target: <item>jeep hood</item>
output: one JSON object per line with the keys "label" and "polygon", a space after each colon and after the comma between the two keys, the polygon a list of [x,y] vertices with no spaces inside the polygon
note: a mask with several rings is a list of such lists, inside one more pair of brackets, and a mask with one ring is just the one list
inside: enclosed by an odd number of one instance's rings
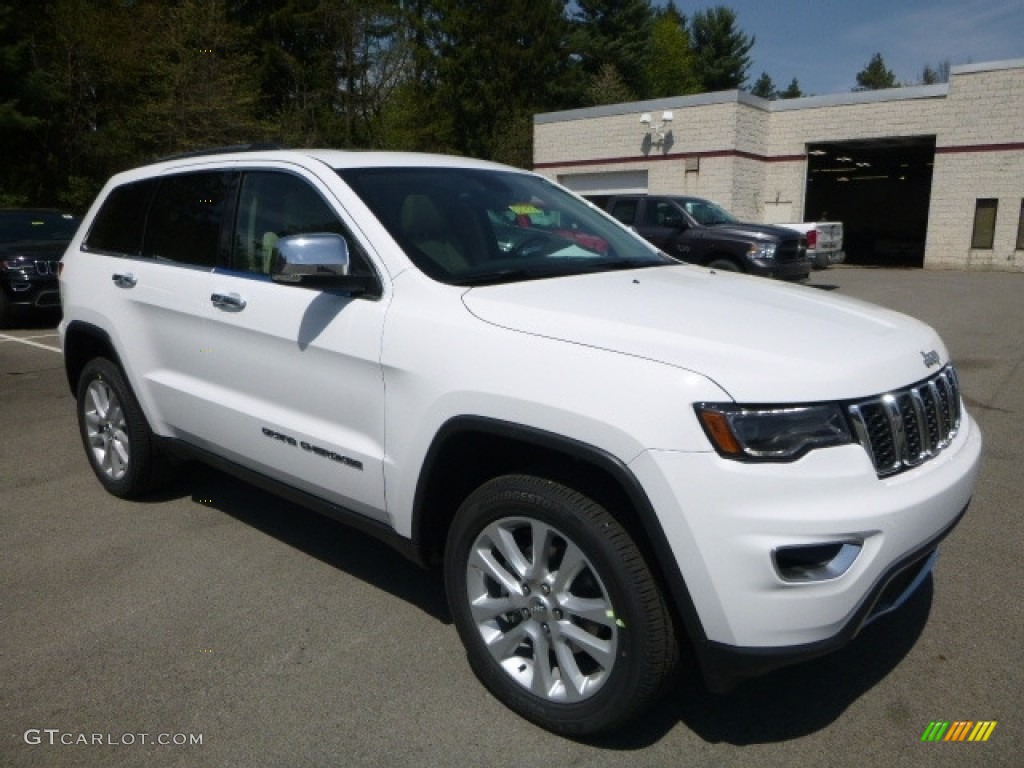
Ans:
{"label": "jeep hood", "polygon": [[466,308],[481,321],[507,329],[653,360],[699,373],[711,379],[737,401],[751,403],[803,402],[862,398],[917,382],[938,370],[932,350],[944,365],[949,353],[931,327],[904,315],[809,287],[782,284],[762,278],[715,273],[697,267],[674,266],[584,275],[473,288],[462,295]]}
{"label": "jeep hood", "polygon": [[796,231],[778,226],[737,222],[702,226],[697,231],[701,237],[724,239],[753,240],[771,242],[783,242],[799,238],[800,234]]}

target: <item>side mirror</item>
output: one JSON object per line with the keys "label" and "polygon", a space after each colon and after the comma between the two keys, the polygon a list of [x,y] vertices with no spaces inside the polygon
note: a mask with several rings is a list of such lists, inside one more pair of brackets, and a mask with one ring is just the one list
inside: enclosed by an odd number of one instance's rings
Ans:
{"label": "side mirror", "polygon": [[313,288],[343,290],[354,293],[362,293],[368,291],[370,280],[367,276],[350,275],[351,261],[347,243],[342,236],[332,233],[312,233],[281,237],[274,246],[270,272],[271,279],[276,282]]}

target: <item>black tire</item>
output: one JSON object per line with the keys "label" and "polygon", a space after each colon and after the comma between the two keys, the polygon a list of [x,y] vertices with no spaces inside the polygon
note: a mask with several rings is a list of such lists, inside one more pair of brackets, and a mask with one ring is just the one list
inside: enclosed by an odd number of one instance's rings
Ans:
{"label": "black tire", "polygon": [[174,474],[175,464],[159,450],[147,421],[120,368],[106,358],[94,358],[84,366],[77,387],[77,413],[81,437],[90,464],[98,479],[108,492],[122,498],[135,498],[157,489],[168,482]]}
{"label": "black tire", "polygon": [[[472,668],[487,688],[509,708],[549,731],[572,736],[583,736],[619,728],[646,710],[661,693],[676,668],[679,652],[671,618],[660,590],[635,542],[611,514],[592,500],[560,484],[536,477],[512,475],[492,479],[473,492],[459,508],[449,533],[445,555],[445,583],[452,615]],[[531,550],[535,534],[546,543],[539,559]]]}
{"label": "black tire", "polygon": [[727,258],[717,258],[705,265],[710,269],[714,269],[720,271],[739,273],[743,271],[739,264],[732,260]]}

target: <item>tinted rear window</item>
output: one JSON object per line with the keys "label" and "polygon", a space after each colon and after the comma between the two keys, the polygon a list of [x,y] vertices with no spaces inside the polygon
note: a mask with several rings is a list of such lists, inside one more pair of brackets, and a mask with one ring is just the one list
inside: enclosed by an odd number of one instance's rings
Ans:
{"label": "tinted rear window", "polygon": [[87,250],[132,255],[140,255],[142,247],[142,240],[146,216],[157,181],[152,179],[116,187],[108,196],[101,209],[94,220],[84,244]]}
{"label": "tinted rear window", "polygon": [[221,242],[226,209],[232,205],[237,178],[236,173],[215,171],[168,176],[162,179],[149,213],[143,250],[144,255],[190,264],[214,267],[220,262]]}

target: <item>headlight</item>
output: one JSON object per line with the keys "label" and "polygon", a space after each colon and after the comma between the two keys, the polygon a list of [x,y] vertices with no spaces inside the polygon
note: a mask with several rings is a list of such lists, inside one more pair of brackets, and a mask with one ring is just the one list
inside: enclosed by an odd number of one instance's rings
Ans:
{"label": "headlight", "polygon": [[748,250],[748,254],[751,258],[758,259],[774,259],[778,244],[772,243],[755,243],[750,246]]}
{"label": "headlight", "polygon": [[813,449],[850,443],[853,439],[846,419],[838,405],[831,404],[773,407],[747,407],[731,404],[702,404],[696,406],[697,416],[714,447],[723,456],[734,459],[754,461],[793,461]]}

